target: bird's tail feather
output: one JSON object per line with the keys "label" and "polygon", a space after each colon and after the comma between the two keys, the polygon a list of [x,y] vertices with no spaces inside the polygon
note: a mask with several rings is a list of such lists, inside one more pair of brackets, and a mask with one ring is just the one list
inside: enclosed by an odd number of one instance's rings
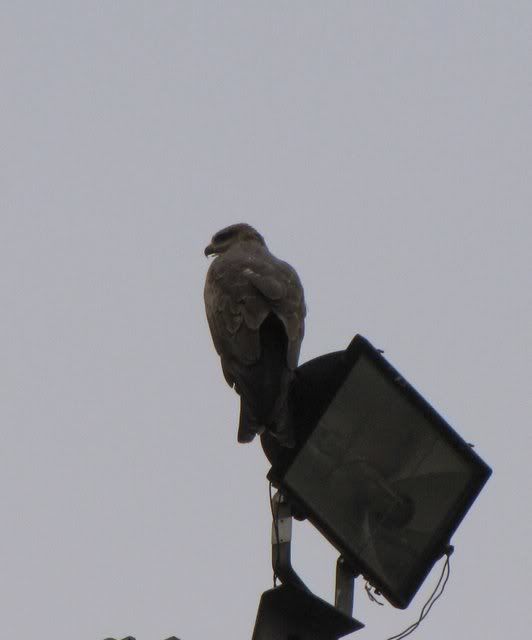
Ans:
{"label": "bird's tail feather", "polygon": [[264,432],[265,428],[284,446],[291,448],[295,446],[295,440],[292,416],[288,402],[275,413],[275,419],[265,426],[259,423],[253,415],[252,411],[241,398],[238,434],[237,438],[239,443],[250,443],[255,437],[255,435],[260,435]]}
{"label": "bird's tail feather", "polygon": [[263,425],[258,424],[246,402],[241,397],[240,410],[240,414],[238,432],[237,438],[239,443],[250,443],[255,437],[255,435],[262,433],[264,429]]}
{"label": "bird's tail feather", "polygon": [[274,314],[270,314],[260,327],[261,347],[261,356],[257,362],[242,368],[237,372],[235,388],[241,397],[241,406],[238,435],[238,442],[251,442],[257,433],[261,434],[265,427],[285,446],[293,446],[293,432],[289,408],[289,394],[293,373],[286,365],[287,337],[282,323]]}

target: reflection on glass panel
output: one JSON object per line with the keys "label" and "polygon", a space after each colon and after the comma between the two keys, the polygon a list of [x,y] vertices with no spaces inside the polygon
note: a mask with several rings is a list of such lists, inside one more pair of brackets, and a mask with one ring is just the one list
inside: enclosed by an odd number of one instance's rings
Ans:
{"label": "reflection on glass panel", "polygon": [[403,394],[400,385],[384,376],[369,358],[361,356],[302,450],[288,471],[284,483],[306,503],[328,529],[333,531],[344,547],[362,561],[393,591],[399,592],[419,567],[439,528],[445,525],[449,514],[459,502],[471,479],[468,464],[434,427],[429,418]]}

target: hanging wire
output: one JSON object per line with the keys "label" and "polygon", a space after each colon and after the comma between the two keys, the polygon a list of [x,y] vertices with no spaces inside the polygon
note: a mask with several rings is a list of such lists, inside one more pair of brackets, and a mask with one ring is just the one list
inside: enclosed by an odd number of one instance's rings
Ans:
{"label": "hanging wire", "polygon": [[277,502],[277,507],[278,508],[274,509],[274,504],[272,492],[272,483],[270,480],[269,485],[269,493],[270,507],[274,529],[275,539],[276,556],[274,565],[273,570],[273,584],[274,588],[277,587],[277,583],[278,577],[277,570],[280,563],[280,551],[279,542],[280,538],[279,529],[279,520],[280,498]]}
{"label": "hanging wire", "polygon": [[422,609],[418,620],[405,629],[401,632],[386,639],[388,640],[401,640],[415,631],[426,617],[435,603],[442,595],[450,576],[450,557],[454,550],[450,545],[445,552],[446,558],[440,577],[436,586]]}
{"label": "hanging wire", "polygon": [[379,595],[381,594],[374,589],[374,592],[371,591],[372,587],[368,581],[366,579],[364,587],[367,595],[371,602],[375,603],[380,606],[384,606],[384,603],[379,600],[375,596],[374,594]]}

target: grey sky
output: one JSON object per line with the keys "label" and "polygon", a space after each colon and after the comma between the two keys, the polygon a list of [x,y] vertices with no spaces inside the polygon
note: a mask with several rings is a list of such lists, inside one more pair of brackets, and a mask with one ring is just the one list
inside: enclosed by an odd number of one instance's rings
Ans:
{"label": "grey sky", "polygon": [[[266,473],[268,466],[258,444],[236,445],[237,398],[224,382],[204,316],[202,292],[207,263],[202,253],[213,232],[230,223],[247,220],[263,233],[272,251],[298,268],[310,308],[301,361],[346,346],[357,331],[385,350],[387,356],[494,468],[495,474],[454,538],[456,547],[448,590],[416,635],[420,638],[525,638],[532,623],[527,590],[531,578],[530,383],[532,300],[530,247],[532,235],[532,4],[528,2],[98,2],[50,1],[0,4],[0,55],[2,104],[0,160],[1,244],[0,497],[3,515],[0,531],[0,632],[9,639],[100,640],[106,636],[161,640],[173,634],[185,640],[250,638],[259,597],[271,584]],[[304,523],[295,530],[294,563],[316,594],[332,599],[335,553]],[[436,570],[406,613],[371,605],[358,586],[356,616],[368,625],[356,638],[383,639],[414,621],[436,578]]]}

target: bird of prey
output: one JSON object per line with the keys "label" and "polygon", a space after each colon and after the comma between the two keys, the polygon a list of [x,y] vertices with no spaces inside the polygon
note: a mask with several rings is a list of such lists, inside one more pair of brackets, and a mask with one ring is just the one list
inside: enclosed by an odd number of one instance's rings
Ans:
{"label": "bird of prey", "polygon": [[238,436],[238,442],[249,442],[266,428],[285,446],[293,447],[294,441],[290,420],[288,396],[295,369],[297,365],[304,332],[304,320],[306,313],[303,289],[297,273],[290,265],[272,255],[268,249],[262,236],[249,224],[239,223],[227,227],[216,233],[205,250],[205,256],[216,256],[208,270],[204,292],[206,313],[214,345],[221,359],[222,371],[227,382],[240,395],[241,403]]}

